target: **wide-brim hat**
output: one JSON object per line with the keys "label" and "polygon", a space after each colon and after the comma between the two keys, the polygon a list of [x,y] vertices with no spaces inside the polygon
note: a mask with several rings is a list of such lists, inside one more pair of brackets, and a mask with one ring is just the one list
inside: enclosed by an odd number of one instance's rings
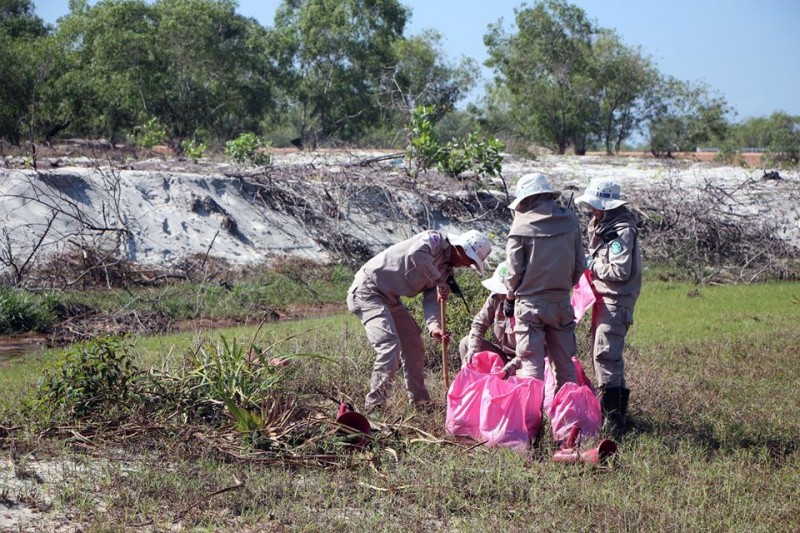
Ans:
{"label": "wide-brim hat", "polygon": [[490,278],[481,281],[481,284],[487,289],[493,293],[498,294],[506,294],[508,291],[503,281],[508,277],[508,271],[506,262],[504,261],[499,264]]}
{"label": "wide-brim hat", "polygon": [[460,235],[448,234],[447,237],[451,245],[459,246],[473,263],[473,265],[480,274],[484,275],[485,271],[485,267],[484,263],[491,253],[492,245],[490,238],[484,234],[476,230],[471,230]]}
{"label": "wide-brim hat", "polygon": [[555,197],[558,197],[562,191],[553,190],[546,178],[542,173],[533,173],[522,176],[517,183],[515,200],[510,203],[508,207],[513,210],[525,199],[535,195],[544,194],[551,194]]}
{"label": "wide-brim hat", "polygon": [[575,199],[575,203],[582,203],[587,204],[599,210],[606,211],[616,208],[628,203],[627,200],[621,199],[621,187],[618,182],[610,179],[600,179],[591,181],[583,194]]}

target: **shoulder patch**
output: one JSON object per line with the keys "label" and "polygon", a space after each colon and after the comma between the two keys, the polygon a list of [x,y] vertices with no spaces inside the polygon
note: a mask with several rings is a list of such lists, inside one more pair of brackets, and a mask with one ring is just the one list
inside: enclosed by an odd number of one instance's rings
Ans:
{"label": "shoulder patch", "polygon": [[430,243],[432,247],[433,248],[437,248],[440,246],[441,242],[441,238],[439,234],[437,233],[432,233],[430,236]]}
{"label": "shoulder patch", "polygon": [[612,255],[618,255],[622,253],[623,251],[623,244],[618,241],[613,241],[610,246],[610,251]]}

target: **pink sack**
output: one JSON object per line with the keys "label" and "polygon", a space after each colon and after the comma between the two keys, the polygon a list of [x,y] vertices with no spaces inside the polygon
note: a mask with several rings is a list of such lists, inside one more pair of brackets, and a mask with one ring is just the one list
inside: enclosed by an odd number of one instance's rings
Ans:
{"label": "pink sack", "polygon": [[593,391],[587,386],[581,386],[575,383],[565,383],[557,393],[553,403],[553,413],[551,417],[552,434],[555,441],[560,442],[566,440],[573,427],[577,425],[580,429],[579,441],[599,436],[602,425],[602,412],[600,403]]}
{"label": "pink sack", "polygon": [[[556,382],[549,357],[545,357],[544,381],[545,393],[543,405],[544,412],[548,417],[552,418],[553,414],[553,402],[555,394]],[[587,377],[583,366],[579,359],[573,356],[572,359],[575,368],[578,386],[587,386],[594,394],[594,389],[590,381]]]}
{"label": "pink sack", "polygon": [[543,381],[533,378],[512,376],[507,381],[493,375],[487,380],[483,393],[480,412],[480,434],[489,446],[507,446],[522,452],[526,451],[531,440],[540,430],[542,422]]}
{"label": "pink sack", "polygon": [[587,269],[580,278],[579,282],[574,286],[571,298],[571,302],[577,322],[581,319],[587,310],[592,307],[596,300],[596,296],[593,290],[591,280],[591,272]]}
{"label": "pink sack", "polygon": [[445,429],[451,434],[465,436],[484,441],[491,446],[499,445],[508,446],[524,451],[533,435],[541,429],[542,417],[541,408],[544,391],[544,381],[531,378],[512,377],[505,381],[500,378],[499,373],[504,365],[499,355],[492,352],[480,352],[473,357],[472,361],[463,367],[456,376],[448,392],[448,403]]}
{"label": "pink sack", "polygon": [[505,364],[497,353],[485,351],[474,355],[471,361],[462,368],[455,377],[448,391],[446,421],[446,431],[451,434],[470,437],[477,440],[482,440],[480,430],[480,406],[485,385],[492,372],[500,372]]}

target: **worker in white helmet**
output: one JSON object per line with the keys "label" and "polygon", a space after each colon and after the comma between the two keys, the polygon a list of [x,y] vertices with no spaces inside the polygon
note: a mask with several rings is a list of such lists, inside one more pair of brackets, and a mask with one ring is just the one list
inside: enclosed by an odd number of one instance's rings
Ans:
{"label": "worker in white helmet", "polygon": [[448,300],[450,289],[447,279],[456,267],[474,267],[480,274],[484,274],[484,263],[492,249],[491,239],[479,231],[472,230],[460,235],[447,235],[438,231],[424,231],[409,239],[391,246],[371,259],[358,270],[347,295],[348,309],[359,317],[366,331],[368,341],[377,354],[372,373],[370,391],[365,398],[364,411],[368,413],[383,405],[391,388],[391,383],[401,362],[409,400],[413,403],[430,402],[430,396],[424,382],[424,348],[420,328],[399,297],[414,297],[422,292],[425,323],[430,335],[438,341],[447,340],[439,315],[439,302]]}

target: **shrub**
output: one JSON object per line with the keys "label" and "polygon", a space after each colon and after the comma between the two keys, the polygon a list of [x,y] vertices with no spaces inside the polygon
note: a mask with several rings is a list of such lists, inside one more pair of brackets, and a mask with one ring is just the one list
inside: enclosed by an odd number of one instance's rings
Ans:
{"label": "shrub", "polygon": [[108,337],[79,344],[64,352],[52,367],[45,370],[44,374],[40,380],[33,404],[41,414],[60,410],[65,411],[75,417],[81,417],[91,413],[104,405],[125,402],[129,395],[134,375],[137,370],[133,364],[127,343],[117,337]]}
{"label": "shrub", "polygon": [[204,157],[207,148],[206,144],[202,142],[198,143],[193,139],[184,139],[181,144],[181,148],[184,154],[188,157],[194,160]]}
{"label": "shrub", "polygon": [[233,163],[242,165],[265,166],[271,164],[271,155],[269,143],[265,142],[262,138],[253,133],[244,133],[237,138],[226,142],[225,152]]}
{"label": "shrub", "polygon": [[166,138],[167,134],[166,130],[156,117],[153,117],[144,124],[136,127],[134,131],[135,143],[138,147],[148,149],[163,142]]}

